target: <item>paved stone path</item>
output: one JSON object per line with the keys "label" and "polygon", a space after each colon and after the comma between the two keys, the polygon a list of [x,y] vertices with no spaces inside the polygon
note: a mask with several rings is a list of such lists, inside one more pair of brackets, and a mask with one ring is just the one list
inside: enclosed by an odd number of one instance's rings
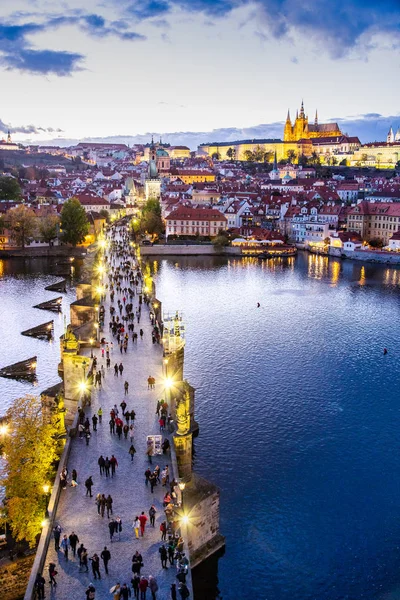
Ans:
{"label": "paved stone path", "polygon": [[[69,476],[73,468],[77,470],[79,486],[75,488],[69,486],[62,492],[55,521],[61,525],[63,534],[70,535],[73,530],[88,550],[88,558],[96,552],[99,556],[105,545],[110,551],[109,575],[105,575],[102,560],[100,566],[102,580],[94,581],[89,560],[89,573],[79,573],[79,560],[70,556],[68,563],[61,552],[56,553],[52,539],[45,563],[46,597],[73,600],[85,599],[85,591],[90,582],[96,587],[96,600],[113,599],[109,589],[118,582],[130,585],[132,557],[137,548],[142,553],[144,565],[140,575],[155,576],[159,587],[156,600],[166,600],[170,598],[170,584],[176,580],[176,566],[162,569],[158,550],[161,544],[160,524],[165,518],[162,501],[166,489],[159,484],[152,495],[145,483],[144,473],[148,466],[148,459],[146,455],[146,435],[159,433],[158,418],[155,413],[157,399],[162,398],[162,348],[157,344],[152,345],[151,328],[148,308],[143,304],[139,328],[135,322],[135,331],[142,327],[144,331],[143,341],[139,336],[136,344],[132,344],[131,336],[126,354],[121,355],[115,339],[114,350],[110,352],[111,368],[107,370],[105,360],[101,360],[101,351],[97,349],[98,369],[103,363],[107,373],[102,388],[93,390],[91,409],[85,409],[92,427],[91,416],[101,406],[103,410],[103,422],[91,436],[88,447],[84,439],[74,438],[68,464]],[[125,399],[129,410],[134,409],[136,413],[134,445],[137,451],[133,461],[128,453],[130,441],[111,434],[109,430],[109,413],[114,404],[120,405],[124,397],[123,383],[126,379],[129,383],[129,393]],[[122,521],[122,533],[114,535],[114,541],[110,543],[107,517],[102,518],[97,512],[95,497],[98,492],[112,495],[114,517],[119,516]],[[151,503],[157,508],[155,528],[150,527],[148,520],[144,537],[136,541],[132,525],[134,517],[144,511],[147,517]],[[97,462],[100,455],[111,457],[113,453],[119,463],[115,478],[100,476]],[[50,591],[47,567],[51,561],[57,564],[57,587]],[[169,462],[169,456],[153,456],[153,467],[158,464],[161,469]],[[109,304],[107,295],[104,335],[108,342],[113,338],[108,332]],[[91,475],[93,479],[92,499],[86,495],[85,481]],[[113,365],[122,360],[124,367],[123,376],[115,377]],[[156,378],[155,390],[147,390],[147,378],[150,374]],[[134,311],[139,300],[134,298]],[[146,598],[152,598],[149,589]]]}

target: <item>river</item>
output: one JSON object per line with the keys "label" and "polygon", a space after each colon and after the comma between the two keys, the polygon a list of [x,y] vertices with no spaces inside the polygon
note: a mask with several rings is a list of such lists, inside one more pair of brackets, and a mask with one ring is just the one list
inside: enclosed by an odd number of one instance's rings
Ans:
{"label": "river", "polygon": [[150,261],[156,275],[157,293],[165,310],[183,310],[186,326],[185,373],[196,391],[196,414],[201,433],[195,442],[195,470],[221,487],[221,531],[226,537],[226,554],[219,562],[219,587],[223,600],[258,598],[265,600],[374,600],[400,597],[400,509],[399,478],[400,402],[398,390],[400,363],[400,295],[400,270],[300,253],[297,259],[266,261],[197,257]]}
{"label": "river", "polygon": [[[398,390],[400,363],[400,270],[300,253],[296,259],[268,261],[199,257],[150,261],[165,310],[183,310],[186,326],[185,375],[196,388],[196,415],[201,431],[195,442],[195,471],[221,487],[221,531],[226,537],[226,554],[219,562],[219,587],[223,600],[259,598],[263,600],[390,600],[400,597],[400,513],[399,474],[400,402]],[[59,338],[70,301],[74,300],[73,278],[64,297],[62,316],[32,308],[33,304],[61,295],[43,290],[45,286],[62,278],[55,274],[70,267],[45,260],[0,260],[0,367],[38,354],[38,386],[0,378],[1,413],[17,395],[38,392],[58,382]],[[20,331],[55,318],[55,340],[52,344],[21,336]],[[209,600],[216,595],[205,593],[196,600]]]}

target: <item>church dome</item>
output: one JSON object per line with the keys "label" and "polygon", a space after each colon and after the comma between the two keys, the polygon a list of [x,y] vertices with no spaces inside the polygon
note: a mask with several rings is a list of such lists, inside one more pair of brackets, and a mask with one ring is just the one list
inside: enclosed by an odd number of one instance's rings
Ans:
{"label": "church dome", "polygon": [[156,154],[157,157],[169,157],[168,153],[162,148],[158,148],[160,149],[157,149]]}

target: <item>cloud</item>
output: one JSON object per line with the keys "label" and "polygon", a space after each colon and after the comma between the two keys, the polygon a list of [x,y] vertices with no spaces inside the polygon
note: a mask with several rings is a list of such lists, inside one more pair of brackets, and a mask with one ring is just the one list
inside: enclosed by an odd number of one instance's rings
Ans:
{"label": "cloud", "polygon": [[151,19],[149,18],[164,16],[170,11],[171,7],[170,2],[163,0],[143,0],[145,1],[136,2],[132,4],[128,7],[128,12],[140,20]]}
{"label": "cloud", "polygon": [[4,65],[7,70],[17,70],[34,74],[40,74],[45,75],[54,74],[60,76],[66,76],[70,75],[75,71],[82,70],[78,63],[85,57],[81,54],[64,51],[40,50],[36,50],[29,48],[25,49],[21,48],[12,54],[4,54],[0,59],[0,64]]}
{"label": "cloud", "polygon": [[[76,26],[89,35],[102,38],[109,36],[114,36],[124,41],[137,41],[146,39],[145,36],[129,30],[127,26],[121,26],[121,22],[109,22],[99,14],[83,14],[79,11],[72,11],[68,15],[49,15],[47,19],[36,22],[17,23],[13,22],[0,22],[0,64],[9,70],[17,70],[34,74],[44,75],[53,74],[59,76],[66,76],[82,69],[81,62],[85,57],[81,54],[67,51],[57,51],[45,49],[36,49],[28,39],[30,35],[52,30],[65,26]],[[26,17],[22,14],[14,14],[16,20]],[[42,15],[30,13],[29,18],[35,17],[39,19]]]}
{"label": "cloud", "polygon": [[59,133],[64,131],[59,128],[54,128],[50,127],[46,128],[41,127],[37,127],[33,125],[19,126],[12,126],[5,123],[0,119],[0,132],[6,133],[10,132],[12,134],[18,133],[25,134],[39,134],[43,132],[48,133]]}

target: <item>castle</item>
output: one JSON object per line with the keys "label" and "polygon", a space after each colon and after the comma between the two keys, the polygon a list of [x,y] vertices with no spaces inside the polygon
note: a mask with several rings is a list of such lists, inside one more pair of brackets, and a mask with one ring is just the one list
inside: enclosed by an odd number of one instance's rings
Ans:
{"label": "castle", "polygon": [[387,143],[389,144],[400,141],[400,125],[395,135],[391,126],[387,136]]}
{"label": "castle", "polygon": [[322,138],[342,136],[342,134],[337,123],[319,124],[317,111],[316,110],[314,124],[309,124],[307,115],[305,115],[304,106],[303,101],[301,104],[300,113],[296,112],[296,118],[292,126],[289,110],[288,112],[284,129],[283,142],[296,142],[300,140],[316,138]]}

